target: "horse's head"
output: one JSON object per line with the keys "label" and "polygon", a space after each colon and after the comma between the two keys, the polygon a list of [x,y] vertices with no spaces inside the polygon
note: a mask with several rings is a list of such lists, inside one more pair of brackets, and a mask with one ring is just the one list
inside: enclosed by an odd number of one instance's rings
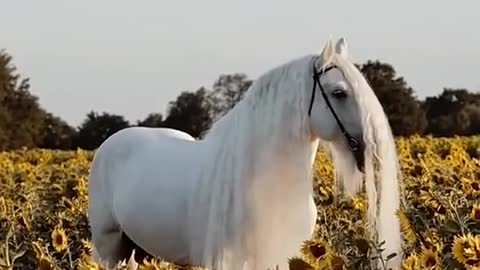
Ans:
{"label": "horse's head", "polygon": [[[401,177],[394,138],[386,115],[379,100],[361,72],[350,60],[346,41],[342,38],[337,43],[335,47],[328,41],[320,56],[316,58],[311,69],[315,87],[306,90],[310,92],[308,109],[311,133],[329,146],[335,167],[337,184],[343,188],[347,195],[352,195],[360,190],[364,182],[369,205],[368,216],[371,223],[376,228],[379,241],[386,240],[386,252],[392,252],[401,253],[401,247],[400,226],[394,213],[400,207],[401,195],[400,185]],[[398,266],[401,257],[397,257],[393,264]],[[377,204],[380,208],[377,213]]]}
{"label": "horse's head", "polygon": [[350,150],[358,170],[364,173],[364,168],[365,164],[364,155],[365,146],[363,138],[361,111],[355,95],[355,84],[347,80],[343,72],[339,67],[337,63],[339,58],[348,61],[348,48],[345,39],[341,38],[334,47],[329,39],[319,59],[314,64],[312,77],[314,85],[312,89],[309,106],[310,123],[313,134],[323,140],[337,144],[337,149]]}

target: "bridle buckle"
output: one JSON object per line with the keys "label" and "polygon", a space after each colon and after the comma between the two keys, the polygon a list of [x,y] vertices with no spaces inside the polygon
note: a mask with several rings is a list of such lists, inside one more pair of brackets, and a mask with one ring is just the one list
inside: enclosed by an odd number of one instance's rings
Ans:
{"label": "bridle buckle", "polygon": [[358,141],[354,138],[350,136],[349,135],[348,142],[348,146],[351,151],[358,151],[359,149],[359,145]]}

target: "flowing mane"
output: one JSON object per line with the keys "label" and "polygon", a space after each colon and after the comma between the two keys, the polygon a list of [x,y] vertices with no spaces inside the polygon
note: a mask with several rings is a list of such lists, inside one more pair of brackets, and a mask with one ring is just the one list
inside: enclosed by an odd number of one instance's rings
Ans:
{"label": "flowing mane", "polygon": [[[215,136],[215,140],[228,140],[231,135],[232,130],[243,130],[244,125],[255,127],[248,131],[238,135],[249,137],[255,137],[256,140],[268,139],[269,142],[277,135],[282,136],[286,134],[272,134],[271,130],[281,130],[287,122],[292,122],[292,124],[299,124],[298,128],[292,129],[289,135],[294,137],[303,136],[307,123],[307,116],[302,112],[302,108],[306,108],[308,100],[305,90],[305,83],[311,83],[311,77],[313,64],[316,58],[312,56],[307,56],[290,61],[277,67],[261,75],[258,79],[254,81],[245,95],[230,111],[216,121],[206,134],[205,140]],[[290,118],[295,117],[295,119],[285,119],[285,117]]]}
{"label": "flowing mane", "polygon": [[[307,56],[289,62],[267,72],[256,80],[243,98],[234,108],[213,124],[204,139],[204,143],[208,143],[214,157],[206,166],[202,191],[197,193],[198,197],[192,204],[192,214],[197,210],[193,207],[208,197],[212,203],[209,213],[210,226],[206,238],[212,241],[211,246],[220,245],[230,234],[257,233],[260,240],[262,231],[267,229],[278,231],[279,235],[284,231],[275,210],[275,200],[280,207],[288,207],[288,204],[278,204],[283,200],[295,197],[285,192],[300,190],[302,195],[312,193],[312,167],[317,147],[318,141],[310,137],[307,112],[310,93],[304,89],[311,89],[313,64],[317,57]],[[243,210],[251,203],[255,203],[254,208],[259,208],[255,219],[257,224],[245,224],[248,220]],[[256,245],[249,243],[241,243],[234,249],[238,258],[243,257],[238,254],[244,245]],[[213,254],[202,254],[206,264],[213,263]],[[275,254],[278,248],[272,247],[272,258],[280,257],[284,254]],[[298,198],[298,200],[307,203],[308,197]],[[268,208],[272,216],[265,215]],[[283,243],[279,246],[289,242],[287,238]],[[246,193],[249,197],[241,196]],[[211,250],[209,246],[204,250]]]}

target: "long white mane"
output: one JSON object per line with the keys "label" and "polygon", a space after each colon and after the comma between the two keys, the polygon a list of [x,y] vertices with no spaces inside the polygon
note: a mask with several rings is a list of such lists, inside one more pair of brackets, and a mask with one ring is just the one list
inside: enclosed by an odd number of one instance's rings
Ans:
{"label": "long white mane", "polygon": [[[242,269],[244,259],[255,265],[248,265],[254,269],[273,267],[272,262],[277,262],[294,255],[292,251],[299,251],[298,235],[303,232],[295,232],[295,222],[289,219],[304,220],[296,209],[307,209],[312,188],[312,168],[319,140],[310,137],[307,111],[310,94],[306,89],[312,89],[312,66],[319,58],[315,56],[307,56],[289,62],[266,73],[256,80],[241,101],[229,112],[212,125],[202,143],[208,144],[210,158],[206,158],[201,184],[189,202],[189,215],[192,221],[208,219],[207,233],[199,234],[195,222],[187,225],[200,246],[192,245],[192,250],[204,250],[203,254],[196,254],[198,260],[211,270],[226,264]],[[374,228],[378,229],[380,241],[387,240],[386,253],[399,252],[401,242],[399,225],[394,212],[399,206],[399,188],[400,178],[395,146],[387,118],[373,91],[355,66],[337,54],[330,61],[337,65],[351,85],[360,108],[365,144],[365,176],[360,175],[355,169],[355,161],[347,149],[334,144],[329,144],[338,179],[349,193],[359,191],[364,180],[369,203],[368,217]],[[222,253],[221,246],[228,245],[228,253]],[[208,209],[198,209],[202,205],[208,205]],[[305,233],[305,240],[311,236]]]}
{"label": "long white mane", "polygon": [[[257,79],[240,102],[229,112],[215,123],[206,135],[204,141],[209,144],[213,161],[205,165],[204,181],[192,203],[192,215],[202,212],[194,207],[202,202],[210,201],[208,232],[205,236],[208,244],[205,250],[212,250],[231,240],[231,235],[239,235],[240,239],[236,239],[235,246],[229,247],[233,253],[231,260],[238,259],[240,262],[243,258],[242,250],[250,250],[251,254],[259,254],[258,258],[252,259],[259,265],[268,264],[262,259],[279,261],[274,258],[283,258],[282,245],[291,245],[282,223],[281,212],[287,211],[291,203],[297,201],[308,204],[308,197],[303,194],[310,194],[312,190],[312,168],[317,142],[308,137],[307,95],[305,89],[310,86],[314,58],[309,56],[294,60],[268,72]],[[214,258],[214,254],[205,253],[201,255],[205,264],[211,267],[221,264],[225,258],[218,257]],[[272,245],[260,247],[263,235],[273,233],[277,239],[268,239]],[[248,242],[244,234],[251,235],[255,242]],[[258,249],[270,254],[261,254]],[[303,197],[298,199],[296,192]],[[240,263],[231,263],[240,267]]]}

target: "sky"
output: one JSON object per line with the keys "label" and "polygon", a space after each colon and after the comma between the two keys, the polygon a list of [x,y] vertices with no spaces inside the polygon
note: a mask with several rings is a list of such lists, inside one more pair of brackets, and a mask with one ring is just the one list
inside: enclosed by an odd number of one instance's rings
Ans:
{"label": "sky", "polygon": [[353,61],[360,63],[371,59],[389,62],[415,91],[419,98],[440,93],[444,87],[465,88],[475,91],[480,91],[480,77],[477,63],[480,59],[480,1],[407,0],[397,1],[244,0],[235,2],[222,0],[184,1],[143,0],[139,1],[110,0],[94,1],[28,0],[20,1],[4,1],[0,10],[0,47],[12,56],[19,73],[24,77],[30,78],[31,92],[38,97],[42,106],[75,126],[80,124],[90,110],[120,114],[133,123],[144,118],[151,112],[165,113],[168,102],[174,100],[183,91],[194,91],[203,86],[209,88],[220,74],[240,72],[253,79],[272,68],[292,59],[321,51],[330,34],[335,39],[346,37]]}

